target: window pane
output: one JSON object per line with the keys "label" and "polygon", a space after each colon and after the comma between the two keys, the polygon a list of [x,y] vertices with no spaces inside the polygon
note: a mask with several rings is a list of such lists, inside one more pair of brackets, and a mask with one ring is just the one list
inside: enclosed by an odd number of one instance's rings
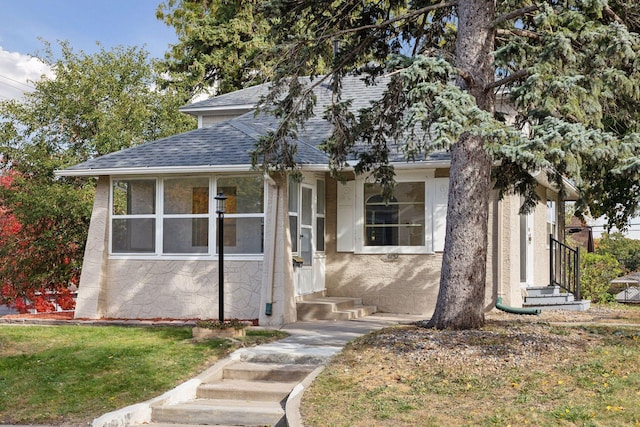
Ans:
{"label": "window pane", "polygon": [[293,179],[289,178],[289,182],[288,203],[289,207],[288,208],[289,212],[298,212],[299,188],[300,184]]}
{"label": "window pane", "polygon": [[425,189],[424,182],[408,182],[406,183],[398,183],[394,189],[393,197],[385,202],[380,193],[380,187],[373,184],[365,184],[365,245],[370,246],[423,246],[425,242]]}
{"label": "window pane", "polygon": [[163,253],[183,254],[196,253],[208,253],[208,218],[168,218],[163,221],[164,240],[163,241]]}
{"label": "window pane", "polygon": [[[224,252],[231,254],[256,254],[263,253],[263,239],[264,227],[262,218],[224,218]],[[216,243],[219,238],[216,235]]]}
{"label": "window pane", "polygon": [[324,225],[324,218],[319,217],[317,218],[316,231],[316,238],[317,242],[316,246],[318,251],[324,251],[325,249],[324,232],[325,223]]}
{"label": "window pane", "polygon": [[114,219],[112,222],[112,249],[113,253],[155,253],[155,219],[151,218],[137,218],[135,219]]}
{"label": "window pane", "polygon": [[303,265],[312,265],[312,254],[311,229],[307,228],[302,228],[301,231],[300,242],[301,250],[300,254],[303,259]]}
{"label": "window pane", "polygon": [[317,214],[322,215],[325,213],[325,182],[322,180],[317,180]]}
{"label": "window pane", "polygon": [[298,217],[296,216],[289,216],[289,221],[290,233],[292,244],[292,252],[297,254],[298,250]]}
{"label": "window pane", "polygon": [[132,215],[155,214],[155,180],[115,180],[113,183],[113,215]]}
{"label": "window pane", "polygon": [[164,214],[207,214],[209,207],[209,178],[189,178],[187,179],[165,179],[164,184]]}
{"label": "window pane", "polygon": [[302,210],[301,225],[312,225],[312,189],[303,187],[302,190]]}
{"label": "window pane", "polygon": [[222,193],[227,197],[226,204],[226,213],[232,214],[237,213],[264,213],[264,187],[262,178],[250,177],[237,177],[235,178],[218,178],[217,191]]}

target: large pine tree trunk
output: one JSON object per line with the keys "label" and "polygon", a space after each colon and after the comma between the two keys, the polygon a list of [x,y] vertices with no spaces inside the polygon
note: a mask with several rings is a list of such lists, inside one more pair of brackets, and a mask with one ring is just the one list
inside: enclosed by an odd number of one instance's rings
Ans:
{"label": "large pine tree trunk", "polygon": [[[451,164],[445,245],[439,293],[434,314],[428,326],[440,329],[467,329],[478,328],[484,324],[484,293],[486,282],[486,271],[489,200],[491,187],[491,161],[484,148],[484,142],[481,138],[465,133],[451,149]],[[475,96],[478,105],[489,112],[494,110],[494,98],[492,93],[483,89],[495,78],[491,53],[494,46],[494,31],[489,27],[495,15],[495,5],[493,0],[459,0],[458,5],[458,22],[456,64],[464,78],[459,78],[459,84]]]}

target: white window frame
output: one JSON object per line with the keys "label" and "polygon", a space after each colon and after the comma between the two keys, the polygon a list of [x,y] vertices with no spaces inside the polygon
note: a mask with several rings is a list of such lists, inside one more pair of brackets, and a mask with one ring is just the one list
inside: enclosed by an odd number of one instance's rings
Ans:
{"label": "white window frame", "polygon": [[[314,233],[315,254],[324,254],[326,251],[326,241],[325,237],[326,233],[326,212],[327,208],[326,201],[326,180],[322,177],[316,177],[315,188],[315,198],[314,202],[315,210],[314,223]],[[322,200],[323,208],[323,212],[319,212],[320,197],[319,196],[319,183],[322,182],[324,200]],[[318,227],[319,219],[321,219],[323,223],[323,232],[321,236],[318,231]],[[321,251],[318,247],[318,243],[322,238],[323,248]]]}
{"label": "white window frame", "polygon": [[[109,192],[108,225],[109,244],[108,246],[110,256],[117,257],[145,257],[154,256],[158,251],[158,234],[159,210],[160,206],[158,196],[159,179],[155,176],[151,177],[146,177],[142,176],[134,177],[122,176],[124,177],[111,177],[110,181]],[[154,235],[155,248],[154,252],[113,252],[113,221],[120,219],[155,219],[155,237]],[[122,215],[114,214],[114,181],[154,181],[155,194],[154,195],[155,205],[154,209],[155,213],[151,214],[126,214]]]}
{"label": "white window frame", "polygon": [[554,238],[558,239],[558,206],[557,195],[550,191],[547,191],[546,196],[546,225],[547,237],[545,238],[546,244],[547,249],[550,249],[550,242],[548,236],[551,234]]}
{"label": "white window frame", "polygon": [[365,210],[364,189],[365,183],[372,182],[366,178],[357,178],[355,188],[356,192],[355,197],[355,231],[354,236],[355,240],[354,253],[365,254],[434,254],[434,215],[436,184],[434,169],[420,171],[398,171],[395,178],[396,182],[424,182],[425,186],[425,199],[424,218],[425,222],[424,233],[424,246],[367,246],[364,244],[365,238],[365,221],[366,223]]}
{"label": "white window frame", "polygon": [[[157,242],[157,252],[161,256],[173,256],[177,257],[190,256],[207,256],[211,254],[211,248],[215,243],[211,233],[212,229],[215,225],[211,223],[211,216],[216,212],[211,210],[215,208],[213,201],[213,190],[214,178],[210,176],[184,175],[177,175],[175,176],[164,176],[159,179],[159,192],[158,197],[160,200],[160,208],[162,209],[158,214],[160,224],[157,230],[156,241],[161,240],[160,242]],[[203,179],[201,178],[208,178],[208,206],[206,214],[165,214],[165,208],[164,197],[165,181],[170,180]],[[209,219],[208,224],[208,252],[200,253],[195,252],[191,253],[186,253],[164,252],[164,219],[195,219],[197,218],[205,218]]]}
{"label": "white window frame", "polygon": [[[267,210],[267,197],[268,186],[263,178],[263,213],[238,213],[234,214],[230,213],[225,213],[223,218],[233,219],[262,218],[263,236],[262,247],[264,252],[264,239],[265,213]],[[213,250],[213,254],[217,256],[218,252],[216,235],[217,221],[217,215],[215,212],[215,201],[214,197],[210,197],[210,203],[214,204],[213,211],[209,210],[213,215],[213,219],[215,223],[213,227],[210,225],[210,232],[213,231],[212,235],[210,233],[210,241],[211,239],[216,240]],[[257,178],[257,175],[239,174],[235,174],[233,175],[218,175],[212,178],[215,182],[215,190],[214,194],[218,194],[218,178],[246,178],[250,177]],[[234,254],[225,252],[225,257],[253,257],[258,256],[262,259],[264,253],[254,254]]]}
{"label": "white window frame", "polygon": [[[108,231],[108,247],[110,259],[163,260],[218,260],[216,235],[217,227],[217,216],[214,196],[217,192],[218,178],[241,178],[258,176],[253,174],[209,174],[203,175],[183,174],[165,174],[149,176],[142,175],[128,176],[110,176],[109,191],[109,205],[107,225]],[[209,197],[208,214],[164,214],[164,185],[165,179],[178,179],[201,178],[209,178]],[[207,217],[209,221],[208,234],[209,238],[208,251],[204,253],[163,253],[164,229],[164,218],[195,218],[197,217]],[[133,181],[136,180],[155,180],[155,214],[133,215],[113,215],[113,189],[114,181]],[[134,218],[155,218],[155,252],[132,252],[128,253],[122,252],[113,253],[113,247],[112,220],[117,219],[131,219]],[[262,218],[264,223],[265,214],[268,209],[267,205],[268,201],[267,197],[268,185],[263,181],[263,213],[225,214],[225,218]],[[225,258],[238,260],[259,261],[264,259],[264,253],[248,254],[239,254],[225,253]]]}

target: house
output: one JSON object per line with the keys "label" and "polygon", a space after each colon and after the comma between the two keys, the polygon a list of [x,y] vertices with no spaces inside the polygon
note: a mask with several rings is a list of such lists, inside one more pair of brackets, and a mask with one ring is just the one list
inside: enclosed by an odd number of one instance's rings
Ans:
{"label": "house", "polygon": [[640,272],[634,272],[617,278],[610,281],[610,293],[612,290],[615,294],[615,301],[622,303],[640,303]]}
{"label": "house", "polygon": [[[296,321],[299,301],[320,295],[357,298],[383,312],[432,315],[438,291],[444,241],[450,159],[446,153],[436,153],[416,162],[406,162],[400,153],[391,159],[396,169],[398,183],[391,203],[383,203],[377,187],[364,176],[350,175],[344,184],[329,177],[327,155],[317,148],[330,131],[320,112],[307,124],[297,139],[297,158],[303,177],[301,183],[278,174],[268,178],[252,170],[249,155],[259,137],[276,126],[276,118],[252,112],[265,86],[257,86],[184,106],[181,111],[198,117],[198,129],[106,155],[57,172],[60,176],[93,176],[98,178],[75,315],[79,318],[217,318],[218,308],[218,270],[215,195],[221,192],[227,197],[224,225],[224,309],[226,318],[258,319],[261,325],[276,325]],[[549,235],[558,236],[558,191],[541,174],[537,175],[539,202],[532,214],[519,216],[520,198],[512,195],[498,201],[497,193],[491,193],[486,307],[491,308],[498,295],[509,306],[522,307],[527,288],[549,285]],[[343,99],[353,99],[355,109],[380,96],[381,86],[366,86],[356,77],[344,79]],[[332,97],[329,85],[320,85],[316,90],[319,111]]]}

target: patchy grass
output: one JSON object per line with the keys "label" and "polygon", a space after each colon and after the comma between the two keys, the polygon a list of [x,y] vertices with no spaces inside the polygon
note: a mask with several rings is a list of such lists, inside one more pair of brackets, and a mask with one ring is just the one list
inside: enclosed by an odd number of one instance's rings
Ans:
{"label": "patchy grass", "polygon": [[546,314],[540,317],[517,316],[500,313],[488,315],[486,327],[479,331],[435,331],[413,326],[399,326],[370,334],[350,343],[303,395],[302,412],[306,426],[410,426],[502,426],[513,425],[596,426],[640,426],[640,309],[608,306],[594,308],[587,314],[564,313]]}
{"label": "patchy grass", "polygon": [[191,328],[185,327],[150,328],[71,326],[42,327],[38,326],[0,326],[0,423],[9,424],[87,425],[92,419],[104,413],[157,396],[202,371],[240,345],[252,345],[274,340],[287,335],[278,331],[260,331],[248,330],[245,339],[233,341],[220,339],[197,343],[191,341]]}

